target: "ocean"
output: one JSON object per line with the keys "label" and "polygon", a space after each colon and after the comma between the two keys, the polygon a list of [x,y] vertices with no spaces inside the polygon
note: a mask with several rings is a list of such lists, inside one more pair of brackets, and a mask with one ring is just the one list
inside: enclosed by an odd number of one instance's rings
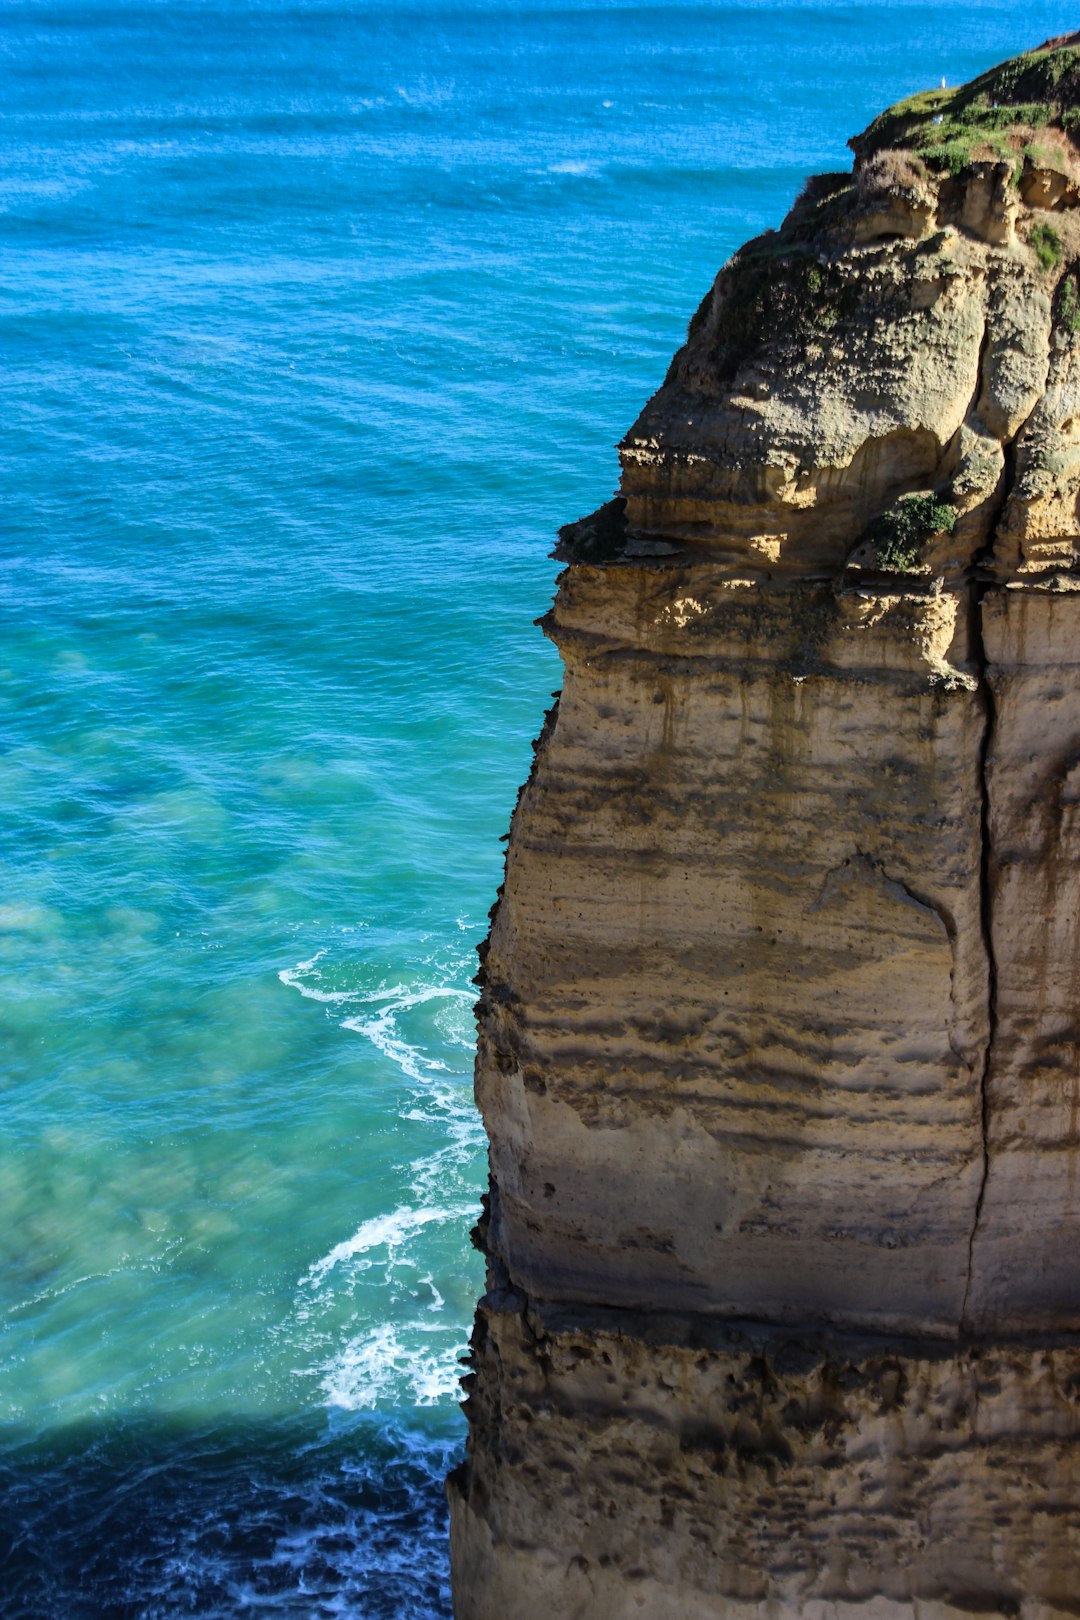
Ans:
{"label": "ocean", "polygon": [[971,74],[1076,23],[1075,7],[1053,3],[771,3],[453,5],[433,0],[20,0],[0,6],[0,614],[0,1620],[170,1620],[183,1616],[429,1620],[450,1615],[442,1479],[464,1445],[456,1382],[483,1269],[468,1240],[484,1178],[484,1137],[471,1102],[472,980],[514,798],[560,667],[533,622],[551,600],[555,528],[607,499],[618,475],[613,445],[656,385],[718,267],[744,238],[779,222],[808,172],[849,166],[844,140],[904,93]]}

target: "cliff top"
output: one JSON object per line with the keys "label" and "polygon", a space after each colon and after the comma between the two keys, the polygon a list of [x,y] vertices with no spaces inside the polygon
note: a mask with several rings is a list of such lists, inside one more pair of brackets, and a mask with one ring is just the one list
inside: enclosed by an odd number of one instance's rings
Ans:
{"label": "cliff top", "polygon": [[1080,386],[1080,33],[1046,43],[956,88],[922,92],[885,111],[853,141],[854,169],[810,178],[782,225],[743,246],[720,270],[662,384],[620,445],[622,476],[618,502],[562,532],[558,555],[572,561],[607,563],[706,557],[739,581],[833,580],[890,590],[958,584],[976,574],[1080,584],[1080,440],[1069,403]]}
{"label": "cliff top", "polygon": [[1018,178],[1026,163],[1066,164],[1080,142],[1080,32],[1058,38],[995,67],[963,86],[924,91],[896,104],[877,117],[866,130],[848,143],[863,163],[885,148],[911,151],[932,170],[957,174],[977,160],[1003,160],[1013,164]]}

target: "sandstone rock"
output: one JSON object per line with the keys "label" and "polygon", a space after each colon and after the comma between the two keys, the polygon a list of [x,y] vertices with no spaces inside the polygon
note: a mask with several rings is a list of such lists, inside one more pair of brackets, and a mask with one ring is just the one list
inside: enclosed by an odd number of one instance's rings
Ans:
{"label": "sandstone rock", "polygon": [[474,1341],[475,1391],[466,1404],[474,1443],[469,1464],[450,1483],[456,1604],[461,1613],[566,1620],[746,1620],[785,1615],[814,1620],[958,1620],[976,1614],[1044,1617],[1075,1613],[1075,1572],[1080,1554],[1080,1507],[1076,1495],[1077,1355],[1072,1346],[975,1346],[773,1334],[752,1324],[706,1329],[691,1319],[531,1307],[518,1295],[495,1295],[482,1304]]}
{"label": "sandstone rock", "polygon": [[[855,141],[855,175],[811,184],[782,227],[746,247],[720,272],[664,382],[623,441],[619,496],[560,536],[566,568],[545,626],[566,672],[513,818],[504,885],[483,957],[476,1092],[491,1143],[491,1189],[481,1233],[490,1271],[473,1338],[468,1459],[451,1481],[455,1607],[460,1620],[783,1620],[948,1620],[975,1612],[1040,1620],[1076,1614],[1080,1523],[1080,511],[1080,167],[1069,133],[1080,92],[1080,47],[1072,39],[892,110]],[[1036,135],[1054,162],[1032,160]]]}

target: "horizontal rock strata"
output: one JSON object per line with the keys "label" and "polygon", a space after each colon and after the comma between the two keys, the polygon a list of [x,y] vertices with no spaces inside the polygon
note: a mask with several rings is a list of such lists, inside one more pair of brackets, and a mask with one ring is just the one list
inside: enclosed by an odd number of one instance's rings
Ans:
{"label": "horizontal rock strata", "polygon": [[1080,152],[1080,47],[1071,39],[1018,59],[960,91],[929,93],[889,111],[855,142],[855,174],[812,181],[781,229],[747,246],[721,271],[662,387],[623,442],[620,496],[560,537],[566,568],[544,628],[560,648],[566,675],[513,818],[505,881],[482,962],[476,1091],[491,1143],[491,1192],[480,1232],[490,1268],[467,1377],[470,1453],[451,1483],[455,1607],[459,1620],[716,1620],[722,1616],[939,1620],[978,1612],[1040,1620],[1080,1613],[1080,568]]}

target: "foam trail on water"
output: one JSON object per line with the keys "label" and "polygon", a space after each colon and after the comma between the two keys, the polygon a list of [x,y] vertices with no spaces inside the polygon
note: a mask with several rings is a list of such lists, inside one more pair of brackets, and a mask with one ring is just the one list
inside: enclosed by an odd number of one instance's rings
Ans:
{"label": "foam trail on water", "polygon": [[351,1001],[355,999],[355,992],[339,991],[327,992],[302,982],[301,975],[310,973],[315,969],[318,962],[327,954],[325,950],[320,950],[310,958],[290,968],[280,970],[278,974],[279,981],[288,987],[297,989],[301,995],[308,999],[331,1004]]}
{"label": "foam trail on water", "polygon": [[461,1258],[468,1253],[468,1230],[477,1217],[478,1158],[484,1140],[471,1098],[467,1063],[473,1045],[468,1013],[475,995],[464,981],[472,963],[463,951],[436,952],[373,984],[363,984],[363,962],[328,962],[325,949],[278,973],[281,983],[328,1008],[340,1007],[339,1028],[367,1042],[386,1075],[401,1088],[393,1109],[406,1141],[419,1139],[420,1150],[406,1155],[395,1168],[399,1185],[396,1203],[361,1220],[354,1231],[313,1262],[299,1280],[292,1321],[311,1360],[298,1374],[315,1380],[326,1406],[341,1411],[441,1406],[456,1396],[473,1290]]}
{"label": "foam trail on water", "polygon": [[[435,999],[458,996],[463,993],[449,989],[431,988],[422,993],[401,996],[373,1017],[357,1016],[344,1020],[341,1027],[364,1036],[386,1056],[390,1058],[408,1078],[421,1081],[428,1077],[424,1072],[448,1072],[448,1065],[439,1060],[428,1057],[401,1037],[397,1031],[396,1014]],[[364,998],[373,1001],[386,997],[374,997]]]}
{"label": "foam trail on water", "polygon": [[446,1209],[411,1209],[403,1207],[388,1215],[375,1217],[363,1223],[352,1237],[335,1246],[327,1255],[310,1267],[301,1284],[317,1286],[333,1268],[384,1244],[392,1256],[412,1233],[431,1223],[459,1219],[474,1213],[472,1205]]}

